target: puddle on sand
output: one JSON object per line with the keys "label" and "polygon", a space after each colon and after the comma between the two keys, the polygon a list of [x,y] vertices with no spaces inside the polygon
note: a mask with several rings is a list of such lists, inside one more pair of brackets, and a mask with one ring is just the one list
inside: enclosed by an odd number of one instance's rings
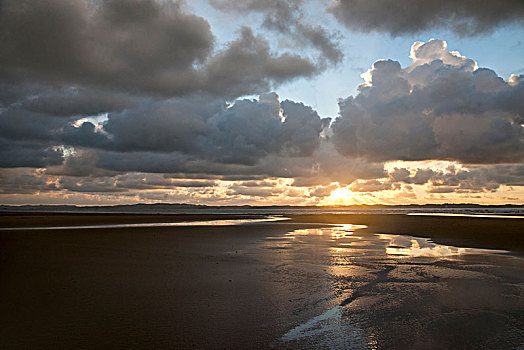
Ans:
{"label": "puddle on sand", "polygon": [[337,251],[341,254],[374,257],[379,256],[402,257],[431,257],[440,258],[471,254],[507,254],[509,251],[501,250],[457,247],[438,244],[433,242],[428,238],[417,237],[405,235],[383,234],[371,234],[359,235],[357,230],[368,227],[364,225],[343,224],[330,227],[301,229],[294,230],[281,237],[267,237],[266,242],[266,248],[273,249],[286,249],[294,245],[311,243],[312,238],[325,245],[329,245],[330,249]]}
{"label": "puddle on sand", "polygon": [[[430,239],[403,235],[358,233],[358,229],[366,227],[355,225],[334,225],[330,227],[293,230],[278,240],[269,239],[264,242],[264,247],[269,250],[278,248],[280,262],[299,268],[297,261],[319,266],[331,278],[331,282],[327,279],[317,283],[332,283],[336,280],[332,288],[338,292],[333,295],[338,295],[350,292],[351,297],[299,325],[292,328],[278,339],[281,345],[290,346],[305,344],[309,347],[318,348],[340,348],[357,349],[376,348],[379,341],[375,331],[383,332],[382,346],[391,341],[387,332],[377,326],[369,327],[369,320],[378,315],[379,323],[384,320],[380,310],[384,307],[388,310],[398,308],[398,314],[394,310],[392,315],[402,315],[404,304],[400,301],[412,298],[418,302],[426,297],[429,304],[438,309],[441,301],[433,296],[441,288],[447,288],[446,283],[438,287],[439,278],[454,279],[458,284],[473,280],[485,281],[488,275],[473,272],[459,266],[458,261],[466,256],[498,256],[502,259],[509,252],[498,250],[462,248],[434,243]],[[369,297],[378,298],[387,301],[385,306],[369,306],[363,311],[362,301]],[[407,316],[409,323],[418,321]],[[422,303],[421,308],[430,307]],[[358,300],[357,304],[352,302]]]}
{"label": "puddle on sand", "polygon": [[448,257],[467,254],[505,254],[510,252],[503,250],[486,249],[474,248],[466,248],[442,245],[432,242],[429,238],[425,238],[401,235],[379,234],[378,237],[387,242],[387,246],[385,248],[387,255],[417,257]]}
{"label": "puddle on sand", "polygon": [[292,329],[281,337],[282,342],[298,341],[313,337],[319,337],[326,336],[326,339],[319,339],[316,343],[316,347],[329,348],[339,348],[343,343],[345,349],[365,349],[366,345],[365,340],[362,336],[362,330],[351,323],[346,321],[342,323],[342,306],[338,305],[328,310],[322,314],[309,320],[309,321]]}
{"label": "puddle on sand", "polygon": [[276,216],[268,216],[268,217],[257,219],[231,219],[219,220],[197,221],[166,222],[140,223],[114,224],[86,225],[62,226],[52,226],[28,227],[0,228],[0,231],[14,230],[18,231],[22,230],[60,230],[83,229],[114,228],[131,228],[164,227],[189,226],[228,226],[246,224],[289,220],[289,218]]}

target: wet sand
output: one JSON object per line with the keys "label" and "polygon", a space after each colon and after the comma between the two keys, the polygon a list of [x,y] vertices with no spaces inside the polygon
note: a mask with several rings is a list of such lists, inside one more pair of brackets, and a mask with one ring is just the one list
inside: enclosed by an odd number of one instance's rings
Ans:
{"label": "wet sand", "polygon": [[[229,226],[0,231],[0,347],[8,349],[107,348],[305,348],[318,347],[426,349],[454,348],[513,348],[524,343],[524,264],[522,259],[479,251],[467,254],[457,248],[442,247],[414,237],[378,235],[373,233],[405,233],[419,237],[436,235],[443,242],[452,238],[469,246],[480,247],[493,243],[495,248],[510,248],[517,238],[516,251],[522,251],[522,219],[479,219],[378,216],[293,216],[292,221]],[[203,220],[201,216],[138,216],[113,215],[16,215],[0,217],[0,226],[9,227],[17,220],[28,226],[66,226],[75,223],[83,224],[137,222],[164,222],[168,220]],[[314,225],[309,222],[367,224],[369,228],[361,230]],[[455,230],[453,234],[438,229],[438,223],[444,223]],[[414,251],[416,255],[391,255],[387,248],[402,252]]]}
{"label": "wet sand", "polygon": [[419,216],[399,214],[366,214],[332,215],[290,215],[294,222],[318,222],[335,224],[336,223],[349,223],[369,226],[366,232],[398,234],[403,234],[430,238],[438,243],[460,246],[509,250],[520,255],[524,255],[524,219],[509,219],[477,217]]}
{"label": "wet sand", "polygon": [[[285,215],[293,223],[314,223],[337,224],[351,223],[368,226],[366,232],[400,234],[404,234],[430,238],[437,242],[450,245],[508,250],[520,255],[524,255],[524,219],[508,219],[477,217],[415,216],[400,214],[306,214],[304,215]],[[121,214],[110,213],[106,214],[72,213],[26,213],[12,212],[0,214],[0,228],[13,227],[58,226],[119,224],[132,223],[149,223],[211,220],[248,219],[261,219],[265,215],[227,214]]]}
{"label": "wet sand", "polygon": [[270,267],[249,253],[249,247],[269,235],[283,235],[288,228],[252,224],[248,229],[242,226],[214,227],[193,227],[41,231],[0,231],[0,247],[2,254],[0,272],[0,348],[97,348],[224,348],[232,346],[236,348],[265,347],[286,330],[286,322],[292,313],[292,292],[273,279],[266,271]]}

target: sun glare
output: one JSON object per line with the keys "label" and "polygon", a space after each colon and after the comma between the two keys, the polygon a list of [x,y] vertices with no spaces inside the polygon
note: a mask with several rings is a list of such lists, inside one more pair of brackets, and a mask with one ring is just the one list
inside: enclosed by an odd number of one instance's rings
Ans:
{"label": "sun glare", "polygon": [[351,191],[348,187],[341,187],[332,191],[330,195],[326,198],[325,199],[325,204],[334,205],[342,205],[355,204],[354,198],[355,194],[355,193]]}

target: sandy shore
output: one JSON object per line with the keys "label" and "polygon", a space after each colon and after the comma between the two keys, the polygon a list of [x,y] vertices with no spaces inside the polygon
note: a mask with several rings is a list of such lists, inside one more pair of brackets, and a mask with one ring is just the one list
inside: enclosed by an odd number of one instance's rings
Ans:
{"label": "sandy shore", "polygon": [[11,227],[57,226],[91,225],[95,225],[131,223],[149,223],[168,222],[209,220],[222,219],[251,219],[264,218],[264,215],[229,214],[225,215],[205,214],[131,214],[109,213],[70,213],[48,212],[28,212],[24,213],[18,212],[0,212],[0,228]]}
{"label": "sandy shore", "polygon": [[228,348],[264,348],[286,331],[285,327],[292,313],[290,300],[295,298],[288,285],[275,281],[261,261],[245,253],[248,248],[268,235],[283,235],[289,227],[252,225],[247,229],[241,226],[207,228],[201,227],[35,231],[0,231],[0,248],[2,253],[0,267],[0,348],[56,349],[61,348]]}
{"label": "sandy shore", "polygon": [[[213,348],[323,347],[303,337],[281,342],[296,326],[307,325],[334,307],[340,324],[355,343],[377,339],[390,348],[392,343],[405,348],[416,338],[417,349],[427,337],[427,333],[412,333],[412,329],[423,322],[433,342],[424,348],[439,348],[441,340],[468,346],[477,342],[477,327],[494,339],[516,345],[523,334],[524,297],[521,291],[523,263],[484,257],[447,263],[433,259],[414,262],[389,258],[357,258],[364,252],[382,251],[385,243],[364,232],[362,237],[346,236],[335,242],[330,234],[301,234],[315,226],[310,222],[366,224],[369,232],[403,233],[473,246],[522,250],[523,219],[483,219],[381,215],[293,215],[291,222],[233,226],[137,228],[72,230],[44,230],[0,231],[0,348],[12,349],[101,348]],[[0,216],[0,227],[11,227],[15,222],[27,226],[57,226],[62,225],[203,220],[203,216],[143,215],[17,215]],[[394,333],[389,333],[391,321],[396,324]],[[358,332],[353,320],[360,316]],[[427,320],[428,312],[440,318]],[[464,330],[468,322],[474,325]]]}
{"label": "sandy shore", "polygon": [[[431,238],[436,242],[449,245],[508,250],[520,255],[524,255],[524,219],[505,219],[478,217],[413,216],[397,214],[308,214],[306,215],[286,215],[293,222],[298,223],[355,224],[368,226],[365,232],[399,234]],[[0,228],[13,227],[60,226],[136,223],[174,222],[183,221],[241,219],[263,219],[264,215],[225,214],[174,214],[170,215],[166,214],[95,214],[75,213],[71,214],[51,213],[1,213],[0,218]]]}

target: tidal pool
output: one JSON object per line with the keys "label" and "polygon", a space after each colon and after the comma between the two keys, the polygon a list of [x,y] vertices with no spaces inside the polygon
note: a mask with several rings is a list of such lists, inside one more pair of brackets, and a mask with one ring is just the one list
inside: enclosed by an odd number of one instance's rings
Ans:
{"label": "tidal pool", "polygon": [[302,301],[302,312],[312,316],[289,325],[288,330],[275,343],[275,347],[304,348],[387,349],[450,349],[454,348],[491,349],[516,349],[524,344],[524,260],[513,256],[507,251],[448,246],[434,243],[430,239],[403,235],[360,233],[361,226],[348,224],[294,230],[279,239],[266,239],[262,247],[271,253],[266,257],[275,262],[275,271],[285,283],[293,283]]}

